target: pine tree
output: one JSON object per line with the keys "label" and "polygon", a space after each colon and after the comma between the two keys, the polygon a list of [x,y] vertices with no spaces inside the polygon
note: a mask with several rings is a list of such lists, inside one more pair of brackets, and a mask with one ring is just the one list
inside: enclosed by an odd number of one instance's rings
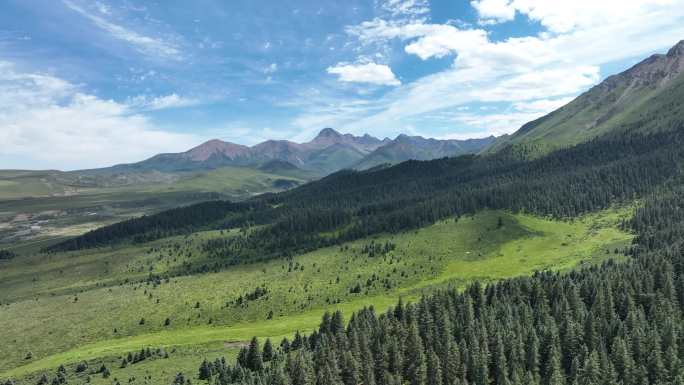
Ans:
{"label": "pine tree", "polygon": [[343,384],[338,374],[335,370],[330,364],[326,362],[323,365],[321,369],[317,374],[316,385],[343,385]]}
{"label": "pine tree", "polygon": [[498,332],[495,341],[495,348],[493,360],[494,366],[494,380],[497,385],[509,385],[507,359],[505,355],[504,349],[503,342],[499,333]]}
{"label": "pine tree", "polygon": [[661,383],[665,377],[666,372],[662,357],[662,353],[660,341],[660,337],[657,331],[653,330],[650,334],[647,345],[648,355],[646,364],[648,373],[649,381],[655,384]]}
{"label": "pine tree", "polygon": [[202,380],[207,380],[211,379],[212,375],[212,367],[210,363],[208,363],[206,359],[204,359],[200,367],[199,372],[199,379]]}
{"label": "pine tree", "polygon": [[342,356],[341,363],[341,379],[345,385],[356,385],[360,383],[360,379],[359,366],[353,354],[349,351],[345,350]]}
{"label": "pine tree", "polygon": [[616,337],[611,350],[612,352],[612,360],[615,366],[618,381],[621,381],[625,385],[631,384],[634,367],[634,363],[631,355],[625,342],[621,337]]}
{"label": "pine tree", "polygon": [[301,350],[295,353],[295,354],[288,356],[287,367],[287,371],[291,380],[292,385],[312,385],[315,379],[314,371],[312,367],[310,358],[306,352]]}
{"label": "pine tree", "polygon": [[424,351],[422,343],[415,323],[411,323],[409,327],[408,336],[406,343],[404,355],[405,359],[404,365],[404,380],[408,382],[411,385],[426,385],[426,372]]}
{"label": "pine tree", "polygon": [[602,384],[602,378],[598,356],[596,352],[592,351],[586,358],[584,363],[578,380],[580,385],[598,385]]}
{"label": "pine tree", "polygon": [[441,368],[441,363],[436,353],[430,348],[427,356],[426,375],[427,384],[434,385],[441,385],[443,380]]}
{"label": "pine tree", "polygon": [[546,369],[544,375],[546,381],[545,385],[565,385],[565,377],[561,367],[560,356],[557,345],[553,343],[549,350],[549,355],[547,360]]}
{"label": "pine tree", "polygon": [[248,349],[244,347],[242,348],[241,348],[238,354],[237,360],[237,364],[239,364],[242,368],[246,368],[249,366],[248,353]]}
{"label": "pine tree", "polygon": [[258,339],[255,337],[253,337],[250,343],[247,354],[245,367],[250,369],[254,371],[261,371],[263,368],[263,364],[262,357],[259,346]]}
{"label": "pine tree", "polygon": [[533,330],[528,332],[526,343],[527,350],[526,351],[526,370],[531,373],[534,377],[538,378],[540,373],[539,346],[539,340],[535,331]]}
{"label": "pine tree", "polygon": [[267,338],[264,344],[262,355],[263,362],[270,362],[274,357],[275,352],[274,351],[271,341]]}
{"label": "pine tree", "polygon": [[449,385],[454,384],[463,379],[463,373],[461,369],[461,358],[460,353],[457,342],[449,340],[448,345],[448,350],[446,359],[443,363],[443,385]]}

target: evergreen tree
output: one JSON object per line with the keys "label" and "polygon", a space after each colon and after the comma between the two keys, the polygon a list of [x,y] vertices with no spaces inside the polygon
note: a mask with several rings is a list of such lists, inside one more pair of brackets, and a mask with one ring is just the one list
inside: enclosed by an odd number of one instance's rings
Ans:
{"label": "evergreen tree", "polygon": [[404,364],[404,379],[411,385],[426,385],[426,373],[424,349],[420,337],[418,333],[418,329],[415,323],[411,323],[409,327],[404,354],[405,359]]}
{"label": "evergreen tree", "polygon": [[199,379],[202,380],[207,380],[211,379],[212,375],[212,365],[205,359],[200,366],[199,373]]}
{"label": "evergreen tree", "polygon": [[436,353],[431,349],[429,349],[427,357],[426,376],[427,384],[434,385],[442,385],[442,380],[443,380],[441,368],[441,363]]}
{"label": "evergreen tree", "polygon": [[267,338],[264,344],[262,355],[263,362],[269,362],[273,359],[275,354],[271,341]]}
{"label": "evergreen tree", "polygon": [[315,379],[315,375],[311,363],[310,359],[305,351],[301,350],[292,355],[288,356],[287,367],[287,371],[291,380],[292,385],[311,385]]}
{"label": "evergreen tree", "polygon": [[251,370],[255,371],[259,371],[263,369],[263,365],[262,356],[257,338],[253,337],[250,343],[247,354],[245,367]]}

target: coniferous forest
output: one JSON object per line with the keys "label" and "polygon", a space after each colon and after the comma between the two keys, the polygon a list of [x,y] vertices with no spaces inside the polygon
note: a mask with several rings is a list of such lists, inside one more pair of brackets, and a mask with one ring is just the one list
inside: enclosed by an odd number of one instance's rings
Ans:
{"label": "coniferous forest", "polygon": [[[300,335],[280,341],[265,341],[263,348],[255,338],[248,348],[243,348],[235,364],[220,360],[200,363],[199,377],[216,384],[333,384],[337,385],[370,384],[439,384],[540,384],[544,385],[575,384],[684,384],[684,341],[683,337],[684,281],[684,197],[681,182],[675,177],[642,197],[644,203],[627,226],[637,233],[628,263],[609,263],[566,274],[543,272],[530,277],[509,280],[484,287],[476,282],[463,291],[444,290],[412,304],[398,303],[390,310],[368,308],[354,313],[346,324],[340,313],[325,314],[318,330],[310,335]],[[577,210],[564,207],[572,201],[558,201],[557,210]]]}
{"label": "coniferous forest", "polygon": [[444,290],[413,304],[398,303],[393,309],[363,309],[345,322],[340,313],[325,315],[318,332],[280,341],[265,341],[262,349],[256,339],[241,352],[235,364],[220,360],[200,364],[199,377],[217,384],[374,384],[546,384],[684,384],[684,342],[682,335],[684,300],[684,197],[680,169],[684,156],[684,135],[680,128],[666,133],[601,138],[529,161],[509,150],[493,156],[469,156],[424,162],[407,162],[391,169],[366,172],[343,171],[293,191],[233,204],[219,201],[188,207],[101,229],[56,246],[55,250],[68,250],[175,234],[206,228],[256,227],[236,238],[208,241],[204,247],[216,262],[213,268],[277,257],[382,232],[395,232],[419,227],[447,217],[456,217],[487,208],[506,209],[566,219],[616,203],[638,199],[642,202],[632,221],[623,225],[636,233],[629,263],[611,263],[566,274],[546,272],[485,286],[476,283],[463,291]]}
{"label": "coniferous forest", "polygon": [[257,228],[236,239],[208,244],[207,249],[224,265],[274,258],[385,232],[396,232],[421,227],[440,219],[471,214],[483,209],[503,209],[561,218],[571,218],[583,213],[605,208],[614,203],[643,196],[679,174],[683,156],[684,133],[680,127],[668,132],[646,135],[611,136],[595,140],[532,160],[521,159],[514,151],[505,151],[489,156],[466,156],[428,161],[409,161],[387,169],[372,171],[342,171],[318,181],[284,193],[266,195],[244,202],[214,201],[164,212],[104,227],[50,247],[48,251],[65,251],[104,246],[124,242],[141,242],[175,234],[187,234],[204,229]]}

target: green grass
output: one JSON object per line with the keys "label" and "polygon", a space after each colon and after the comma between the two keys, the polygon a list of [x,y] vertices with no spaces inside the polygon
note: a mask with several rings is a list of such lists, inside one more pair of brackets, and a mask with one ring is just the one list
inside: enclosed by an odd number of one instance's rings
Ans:
{"label": "green grass", "polygon": [[30,196],[46,196],[56,194],[64,194],[67,186],[57,181],[61,173],[54,171],[32,171],[10,170],[0,170],[0,200],[20,198]]}
{"label": "green grass", "polygon": [[167,185],[155,185],[150,187],[147,191],[193,191],[218,192],[236,196],[247,196],[267,192],[278,191],[273,184],[275,180],[285,180],[294,182],[297,184],[305,183],[305,179],[291,176],[274,174],[261,171],[256,169],[244,167],[226,167],[201,173],[196,173],[175,183]]}
{"label": "green grass", "polygon": [[[383,311],[401,297],[409,300],[440,287],[461,287],[474,280],[490,281],[527,274],[543,269],[564,270],[614,257],[613,250],[628,245],[633,236],[616,229],[620,219],[631,215],[631,209],[618,209],[590,215],[571,222],[560,222],[524,215],[513,215],[501,212],[485,212],[455,221],[444,221],[417,231],[375,237],[374,242],[393,242],[397,248],[387,255],[370,258],[360,252],[369,239],[349,243],[341,247],[326,248],[295,257],[290,261],[278,260],[260,264],[244,265],[220,272],[174,278],[158,286],[135,283],[121,284],[126,278],[136,281],[150,272],[162,273],[186,263],[196,264],[206,261],[198,246],[207,238],[222,236],[218,231],[158,241],[150,245],[82,253],[59,254],[47,259],[39,256],[23,257],[0,265],[0,301],[10,304],[0,307],[0,341],[0,377],[20,377],[66,363],[115,357],[144,346],[191,349],[198,346],[215,346],[226,341],[246,341],[252,336],[279,337],[316,327],[324,310],[340,309],[346,314],[370,304]],[[268,288],[269,295],[241,306],[228,303],[262,285]],[[364,288],[360,294],[349,293],[358,282]],[[23,359],[29,350],[34,357],[30,360]],[[171,326],[164,327],[166,317],[171,318]],[[373,275],[379,279],[366,284]],[[498,226],[498,218],[503,219],[503,227]],[[275,317],[266,319],[271,310]],[[143,316],[146,324],[138,325]]]}
{"label": "green grass", "polygon": [[0,248],[9,248],[23,254],[33,252],[40,248],[68,237],[82,234],[92,229],[133,217],[219,197],[232,200],[240,200],[265,192],[282,191],[283,183],[293,185],[305,183],[308,177],[304,171],[299,170],[283,171],[282,175],[245,167],[227,167],[204,172],[183,172],[167,174],[153,173],[122,177],[123,181],[117,183],[118,177],[102,178],[112,185],[92,183],[85,187],[74,174],[54,171],[0,171]]}

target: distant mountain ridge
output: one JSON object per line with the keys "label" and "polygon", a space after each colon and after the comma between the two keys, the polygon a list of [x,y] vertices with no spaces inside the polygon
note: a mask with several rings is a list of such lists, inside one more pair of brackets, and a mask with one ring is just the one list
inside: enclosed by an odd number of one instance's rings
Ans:
{"label": "distant mountain ridge", "polygon": [[577,144],[605,134],[617,134],[629,131],[652,132],[672,129],[684,123],[684,59],[684,39],[663,54],[656,54],[649,57],[621,73],[610,76],[566,105],[540,118],[525,124],[516,132],[506,138],[502,138],[488,150],[492,152],[511,146],[526,147],[534,147],[541,152],[547,152],[555,148]]}
{"label": "distant mountain ridge", "polygon": [[284,164],[321,175],[325,175],[346,168],[364,169],[387,163],[397,163],[411,159],[424,160],[479,152],[495,141],[493,137],[481,139],[461,140],[448,140],[426,139],[418,136],[410,137],[402,134],[393,140],[386,138],[381,140],[370,135],[357,136],[350,134],[342,134],[331,128],[325,128],[309,142],[299,143],[286,140],[267,140],[252,147],[214,139],[206,142],[185,152],[159,154],[141,162],[114,166],[104,170],[112,172],[141,171],[151,171],[172,172],[219,168],[225,166],[263,167],[274,161],[282,162],[275,164],[282,168]]}
{"label": "distant mountain ridge", "polygon": [[380,147],[375,150],[355,166],[359,169],[368,169],[383,164],[392,164],[411,159],[418,160],[428,160],[471,153],[477,153],[486,148],[494,143],[496,139],[494,136],[478,139],[456,140],[447,140],[427,139],[420,136],[408,136],[402,134],[385,145]]}

